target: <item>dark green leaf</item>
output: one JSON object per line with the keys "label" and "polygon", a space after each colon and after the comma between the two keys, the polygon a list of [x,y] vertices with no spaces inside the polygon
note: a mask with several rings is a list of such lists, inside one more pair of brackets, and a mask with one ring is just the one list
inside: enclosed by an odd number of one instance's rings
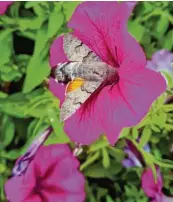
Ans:
{"label": "dark green leaf", "polygon": [[12,33],[11,35],[12,30],[11,29],[7,29],[0,32],[0,53],[1,57],[0,62],[0,69],[2,65],[10,61],[10,58],[12,54],[13,49],[12,46]]}
{"label": "dark green leaf", "polygon": [[9,116],[5,115],[4,115],[1,122],[0,137],[0,149],[2,149],[4,147],[8,146],[10,144],[14,137],[15,131],[15,125],[13,121]]}
{"label": "dark green leaf", "polygon": [[169,24],[168,17],[165,15],[161,15],[160,19],[157,23],[156,32],[157,30],[157,36],[159,39],[162,35],[163,37],[163,35],[166,31],[168,28]]}

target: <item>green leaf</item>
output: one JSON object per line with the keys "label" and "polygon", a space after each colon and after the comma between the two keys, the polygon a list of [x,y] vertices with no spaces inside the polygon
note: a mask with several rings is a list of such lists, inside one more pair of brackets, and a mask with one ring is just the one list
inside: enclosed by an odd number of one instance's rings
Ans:
{"label": "green leaf", "polygon": [[70,2],[63,2],[63,6],[65,17],[66,15],[66,21],[68,21],[72,15],[75,9],[81,2],[82,1],[72,1]]}
{"label": "green leaf", "polygon": [[173,31],[171,30],[166,34],[168,35],[164,36],[162,43],[162,48],[164,48],[170,50],[172,49],[173,45],[173,39],[172,41],[173,37]]}
{"label": "green leaf", "polygon": [[136,127],[133,127],[132,130],[132,135],[134,139],[136,139],[140,136],[139,135],[138,131]]}
{"label": "green leaf", "polygon": [[27,67],[27,72],[23,88],[23,92],[26,93],[30,92],[32,90],[37,86],[49,75],[50,71],[50,69],[48,59],[48,53],[49,47],[47,35],[47,30],[46,26],[43,26],[38,32],[37,34],[35,47],[34,48],[34,54],[31,59]]}
{"label": "green leaf", "polygon": [[136,40],[140,42],[144,33],[145,29],[137,20],[135,21],[129,21],[128,25],[128,29],[129,31]]}
{"label": "green leaf", "polygon": [[60,122],[59,118],[59,114],[57,114],[55,110],[49,109],[48,112],[49,119],[52,126],[54,130],[54,135],[53,135],[49,138],[48,139],[46,143],[47,144],[53,143],[53,141],[58,141],[58,143],[67,142],[71,141],[70,140],[66,134],[65,133],[63,127],[63,123]]}
{"label": "green leaf", "polygon": [[39,4],[40,4],[39,0],[38,2],[36,1],[32,2],[34,1],[29,1],[25,3],[25,8],[28,9],[34,7]]}
{"label": "green leaf", "polygon": [[102,163],[105,168],[109,168],[110,166],[110,158],[108,153],[106,149],[107,148],[102,148],[101,152],[102,150]]}
{"label": "green leaf", "polygon": [[130,132],[130,128],[123,128],[123,130],[121,132],[120,138],[123,138],[127,136],[127,134],[128,136]]}
{"label": "green leaf", "polygon": [[157,181],[157,172],[156,168],[154,164],[151,164],[150,167],[151,167],[154,178],[155,184]]}
{"label": "green leaf", "polygon": [[8,97],[8,94],[4,93],[5,92],[0,91],[0,98],[4,98]]}
{"label": "green leaf", "polygon": [[21,154],[20,153],[20,149],[16,150],[11,150],[8,152],[7,153],[4,149],[1,153],[1,157],[5,158],[9,160],[16,160]]}
{"label": "green leaf", "polygon": [[109,149],[108,150],[109,154],[113,157],[119,162],[120,162],[125,158],[125,154],[122,149],[115,148],[115,147],[110,146],[108,147]]}
{"label": "green leaf", "polygon": [[109,177],[107,178],[112,178],[113,175],[115,175],[121,171],[122,167],[121,165],[116,163],[117,162],[111,162],[111,164],[110,168],[104,168],[100,162],[96,163],[94,165],[88,166],[86,167],[84,172],[85,176],[95,178],[104,178]]}
{"label": "green leaf", "polygon": [[[34,91],[33,91],[30,93],[26,94],[20,93],[16,93],[7,97],[8,98],[0,98],[0,111],[7,114],[11,116],[14,116],[20,118],[26,118],[30,116],[37,117],[35,118],[39,118],[41,117],[47,113],[46,109],[47,109],[48,106],[49,109],[51,105],[50,101],[51,99],[53,104],[53,98],[52,94],[44,89],[38,89]],[[37,100],[41,100],[42,102],[38,104],[40,104],[41,105],[36,105],[36,108],[34,108],[35,102],[39,101]],[[48,104],[47,107],[45,105],[43,105],[43,100],[44,101],[48,102]],[[32,108],[30,105],[32,99]],[[27,109],[29,112],[29,114],[26,113]],[[49,99],[49,103],[48,100],[48,98]],[[49,93],[49,97],[48,96]]]}
{"label": "green leaf", "polygon": [[48,38],[52,38],[52,37],[57,35],[58,31],[61,27],[64,21],[64,17],[62,12],[57,12],[55,11],[51,13],[48,24]]}
{"label": "green leaf", "polygon": [[151,2],[146,1],[144,2],[143,3],[144,6],[145,10],[144,8],[145,12],[151,12],[154,8],[154,7],[151,3]]}
{"label": "green leaf", "polygon": [[17,81],[22,77],[22,74],[19,70],[18,66],[17,66],[14,64],[11,65],[10,63],[9,65],[5,65],[1,66],[0,71],[1,75],[0,76],[1,80],[6,82]]}
{"label": "green leaf", "polygon": [[34,18],[23,18],[18,21],[20,28],[21,31],[23,32],[27,30],[27,29],[31,29],[35,30],[33,29],[39,30],[41,27],[45,19],[40,17],[36,17]]}
{"label": "green leaf", "polygon": [[114,202],[112,198],[108,195],[107,197],[106,195],[106,202]]}
{"label": "green leaf", "polygon": [[0,164],[0,173],[1,175],[6,172],[7,167],[6,166],[5,164],[1,163]]}
{"label": "green leaf", "polygon": [[10,29],[5,29],[7,30],[0,31],[0,53],[1,57],[0,62],[0,69],[2,65],[10,61],[10,58],[12,54],[13,49],[12,46],[12,33],[11,35],[12,30]]}
{"label": "green leaf", "polygon": [[85,176],[95,178],[104,178],[110,176],[111,176],[108,170],[108,169],[103,168],[101,163],[96,163],[98,164],[95,164],[87,168],[84,172]]}
{"label": "green leaf", "polygon": [[56,144],[60,144],[69,143],[70,141],[66,134],[62,135],[62,133],[57,136],[54,132],[53,132],[44,143],[44,145],[48,146],[46,145]]}
{"label": "green leaf", "polygon": [[160,127],[161,128],[162,126],[163,128],[166,122],[166,118],[167,118],[166,114],[162,111],[161,113],[157,114],[152,114],[152,120],[151,118],[152,122],[153,123]]}
{"label": "green leaf", "polygon": [[51,4],[51,2],[47,3],[48,2],[38,2],[40,1],[36,2],[36,1],[34,2],[30,1],[32,2],[27,2],[25,3],[25,7],[26,9],[33,8],[34,11],[37,16],[41,17],[45,17],[47,13],[48,11],[49,13],[48,4]]}
{"label": "green leaf", "polygon": [[135,186],[131,185],[125,185],[125,191],[128,196],[129,197],[133,197],[137,195],[138,194],[138,190]]}
{"label": "green leaf", "polygon": [[9,116],[5,115],[4,115],[2,120],[1,123],[0,138],[0,149],[1,149],[9,145],[13,139],[14,138],[15,130],[15,125],[13,121]]}
{"label": "green leaf", "polygon": [[20,2],[16,2],[11,5],[10,6],[9,11],[10,9],[10,13],[12,17],[13,18],[17,18],[19,15]]}
{"label": "green leaf", "polygon": [[102,136],[101,138],[92,144],[89,148],[89,152],[93,152],[103,148],[109,145],[109,143],[106,138]]}
{"label": "green leaf", "polygon": [[31,91],[37,86],[42,83],[45,78],[49,75],[50,71],[50,69],[49,64],[47,60],[40,60],[40,57],[35,57],[33,56],[30,61],[27,68],[27,72],[23,88],[23,92],[26,93],[30,92]]}
{"label": "green leaf", "polygon": [[86,161],[82,164],[81,163],[80,169],[81,171],[85,169],[87,168],[85,167],[87,167],[96,161],[100,156],[100,152],[98,151],[96,152],[92,155],[89,155]]}
{"label": "green leaf", "polygon": [[48,49],[48,47],[45,47],[47,43],[48,39],[47,34],[47,26],[45,25],[43,26],[42,26],[40,30],[38,30],[35,41],[36,41],[36,43],[34,49],[34,57],[39,57],[41,52],[42,52],[44,48]]}
{"label": "green leaf", "polygon": [[158,20],[156,28],[157,36],[159,38],[164,35],[167,29],[168,29],[169,23],[167,15],[161,15],[160,18],[160,20]]}
{"label": "green leaf", "polygon": [[141,147],[142,148],[148,143],[151,137],[152,133],[150,128],[146,126],[143,130],[142,132],[142,136],[141,136],[139,144]]}

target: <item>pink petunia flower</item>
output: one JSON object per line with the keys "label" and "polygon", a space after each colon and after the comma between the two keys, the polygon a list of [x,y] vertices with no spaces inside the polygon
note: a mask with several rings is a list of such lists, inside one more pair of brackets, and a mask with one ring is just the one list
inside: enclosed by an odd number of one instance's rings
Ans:
{"label": "pink petunia flower", "polygon": [[84,185],[85,182],[84,177],[78,170],[79,164],[78,160],[73,156],[70,150],[67,145],[57,145],[41,146],[35,156],[33,160],[29,165],[28,168],[24,174],[20,176],[14,176],[10,179],[9,179],[5,185],[5,191],[7,198],[10,202],[64,202],[83,202],[85,198]]}
{"label": "pink petunia flower", "polygon": [[151,202],[173,202],[173,198],[171,197],[165,196],[162,192],[162,185],[163,187],[162,177],[159,169],[157,169],[157,181],[155,182],[153,174],[151,168],[149,168],[143,173],[142,178],[142,188],[145,193],[148,197],[152,199]]}
{"label": "pink petunia flower", "polygon": [[[80,40],[92,50],[96,55],[100,57],[102,61],[117,69],[113,82],[102,87],[97,95],[92,97],[93,103],[89,99],[69,118],[65,122],[64,130],[73,141],[84,144],[89,144],[96,140],[99,136],[101,134],[105,133],[110,143],[113,144],[117,141],[121,131],[124,127],[129,127],[138,124],[148,111],[152,103],[159,95],[165,91],[166,87],[165,79],[161,75],[161,74],[146,68],[146,57],[141,47],[131,35],[127,32],[127,24],[128,18],[132,11],[134,4],[130,4],[127,2],[120,3],[114,2],[84,2],[77,7],[68,23],[68,27],[74,29],[72,34]],[[68,61],[63,49],[63,36],[59,36],[53,43],[50,50],[50,64],[52,68],[57,65]],[[59,98],[62,103],[65,98],[65,87],[57,83],[52,79],[50,79],[50,90]],[[94,106],[86,109],[86,103]]]}
{"label": "pink petunia flower", "polygon": [[14,2],[12,1],[1,1],[0,4],[0,15],[3,15],[6,11],[9,5],[10,5]]}

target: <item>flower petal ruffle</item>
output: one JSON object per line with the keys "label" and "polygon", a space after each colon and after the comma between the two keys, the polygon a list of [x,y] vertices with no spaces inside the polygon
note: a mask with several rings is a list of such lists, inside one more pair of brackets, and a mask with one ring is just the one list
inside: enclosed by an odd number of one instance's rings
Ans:
{"label": "flower petal ruffle", "polygon": [[116,2],[84,2],[77,7],[67,26],[75,31],[72,33],[77,37],[93,51],[104,61],[109,64],[115,67],[120,64],[125,58],[130,57],[136,60],[141,68],[145,68],[146,61],[145,54],[140,46],[132,37],[128,32],[126,27],[128,18],[134,6],[134,4],[131,5],[129,2],[118,3]]}

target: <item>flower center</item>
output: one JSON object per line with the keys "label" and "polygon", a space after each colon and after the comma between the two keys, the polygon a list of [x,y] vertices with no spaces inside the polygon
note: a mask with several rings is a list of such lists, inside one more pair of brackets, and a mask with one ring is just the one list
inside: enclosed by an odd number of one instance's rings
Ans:
{"label": "flower center", "polygon": [[118,83],[120,78],[117,70],[115,70],[111,72],[108,72],[106,80],[106,84],[109,85],[114,85]]}
{"label": "flower center", "polygon": [[35,184],[34,191],[35,193],[40,195],[41,190],[44,188],[42,184],[43,179],[41,177],[37,177],[36,182],[36,186]]}

